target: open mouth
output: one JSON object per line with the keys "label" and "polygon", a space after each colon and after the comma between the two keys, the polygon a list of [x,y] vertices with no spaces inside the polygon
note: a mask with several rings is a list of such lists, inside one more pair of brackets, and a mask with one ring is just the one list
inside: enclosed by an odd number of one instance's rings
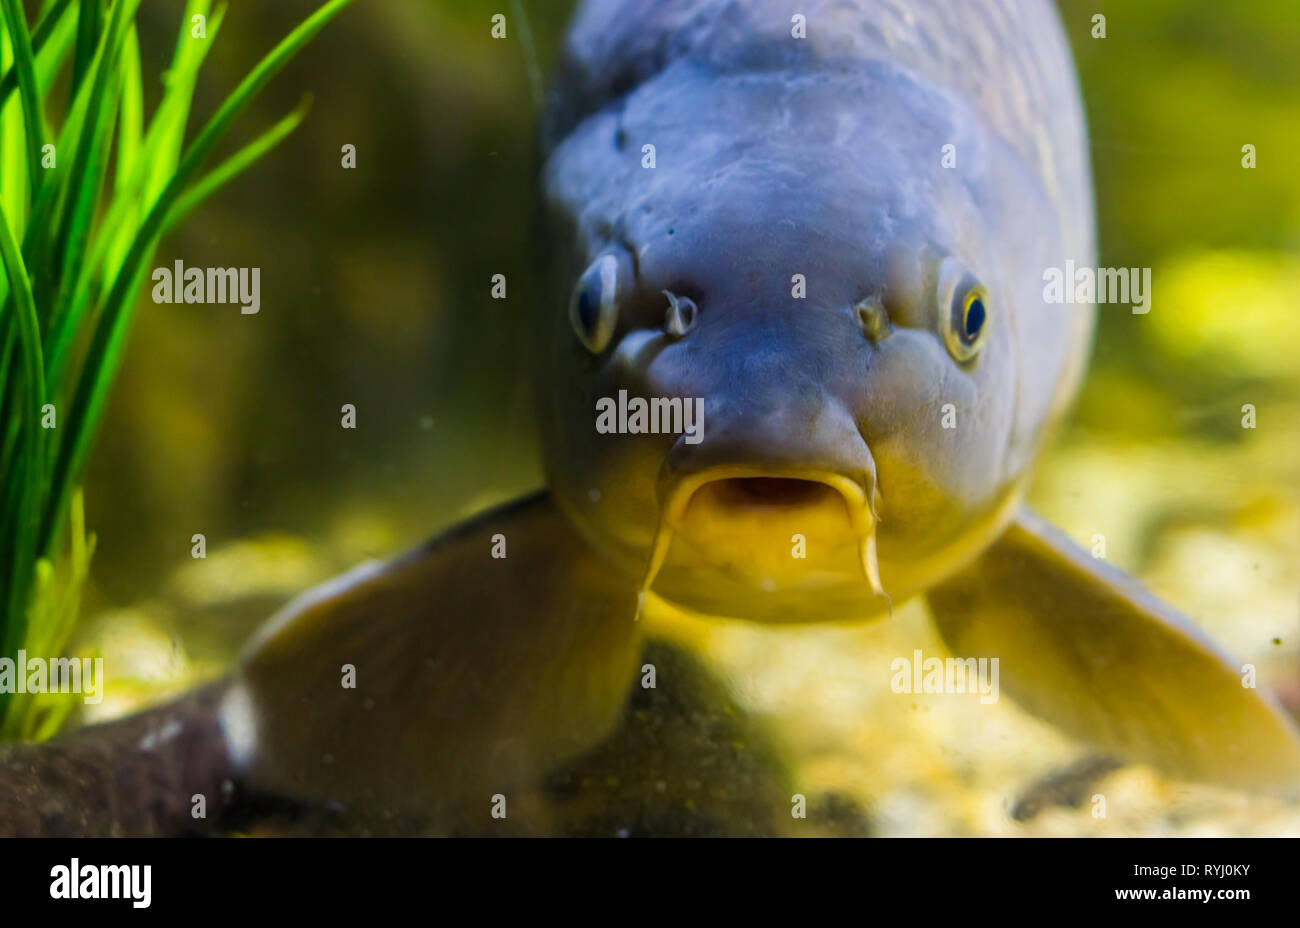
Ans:
{"label": "open mouth", "polygon": [[709,496],[718,506],[729,508],[769,510],[784,510],[816,507],[827,504],[843,505],[843,498],[838,491],[822,482],[797,478],[760,476],[726,478],[712,481],[696,490],[694,500]]}
{"label": "open mouth", "polygon": [[849,543],[856,549],[863,577],[873,594],[884,596],[877,565],[874,506],[869,503],[868,487],[852,477],[820,469],[801,468],[782,474],[741,467],[720,467],[698,472],[665,487],[660,525],[656,531],[637,611],[664,562],[674,535],[686,540],[699,558],[736,564],[739,557],[746,571],[765,574],[798,572],[807,561],[805,554],[793,555],[791,545],[807,543],[819,553],[836,550]]}
{"label": "open mouth", "polygon": [[861,488],[838,486],[819,475],[795,476],[725,472],[705,475],[704,479],[680,488],[665,513],[674,531],[688,541],[701,556],[731,555],[737,552],[784,552],[783,557],[789,559],[788,546],[793,535],[815,539],[818,550],[827,550],[860,537],[870,527]]}
{"label": "open mouth", "polygon": [[862,485],[850,477],[808,469],[775,473],[746,468],[726,467],[700,473],[680,482],[665,494],[664,516],[673,529],[687,535],[713,535],[719,532],[805,531],[815,528],[860,535],[870,530],[874,520]]}

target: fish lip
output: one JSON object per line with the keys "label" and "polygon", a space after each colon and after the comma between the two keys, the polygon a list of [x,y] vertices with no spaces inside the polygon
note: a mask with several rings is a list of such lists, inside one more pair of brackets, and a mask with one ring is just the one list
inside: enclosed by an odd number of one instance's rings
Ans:
{"label": "fish lip", "polygon": [[851,528],[861,536],[871,532],[880,521],[879,512],[880,495],[874,459],[864,441],[861,460],[845,461],[846,466],[807,463],[796,460],[736,461],[724,460],[701,464],[698,449],[686,443],[685,436],[679,436],[662,462],[656,484],[656,493],[662,523],[677,530],[695,492],[710,482],[739,478],[773,478],[800,479],[823,484],[839,492],[845,502]]}
{"label": "fish lip", "polygon": [[[864,442],[860,458],[847,457],[841,467],[802,462],[796,459],[739,462],[702,458],[699,451],[686,444],[684,435],[679,437],[661,465],[656,486],[659,517],[651,542],[648,560],[639,589],[636,616],[640,617],[648,595],[667,558],[674,535],[680,534],[684,516],[695,493],[708,484],[726,479],[759,477],[797,479],[820,483],[837,491],[844,500],[849,528],[858,539],[859,561],[872,593],[887,598],[881,583],[876,553],[876,527],[880,521],[878,514],[879,493],[874,460]],[[725,455],[743,456],[744,448],[733,446]]]}
{"label": "fish lip", "polygon": [[871,531],[876,521],[869,501],[870,495],[861,480],[824,467],[792,465],[779,466],[742,464],[738,465],[722,464],[709,467],[681,476],[670,474],[662,475],[660,483],[661,517],[674,531],[680,531],[686,511],[697,491],[709,484],[730,479],[759,478],[794,479],[823,484],[838,492],[845,502],[850,526],[856,534],[862,535]]}

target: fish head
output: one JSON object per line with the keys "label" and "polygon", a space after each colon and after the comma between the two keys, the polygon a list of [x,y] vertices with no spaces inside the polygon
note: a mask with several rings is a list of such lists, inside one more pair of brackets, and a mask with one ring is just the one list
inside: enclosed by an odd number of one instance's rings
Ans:
{"label": "fish head", "polygon": [[[1089,321],[1042,304],[1042,269],[1063,249],[1055,207],[1041,180],[957,101],[889,72],[868,69],[825,81],[792,83],[782,75],[717,78],[703,91],[690,73],[661,75],[657,91],[631,97],[618,114],[589,118],[550,155],[545,182],[561,240],[574,243],[561,280],[567,312],[550,316],[543,336],[542,423],[551,487],[587,538],[670,602],[705,614],[773,621],[856,619],[887,613],[891,602],[920,592],[980,552],[1002,529],[1019,500],[1034,452],[1071,391],[1086,348]],[[658,140],[652,168],[627,140]],[[944,145],[954,143],[966,170],[943,166]]]}

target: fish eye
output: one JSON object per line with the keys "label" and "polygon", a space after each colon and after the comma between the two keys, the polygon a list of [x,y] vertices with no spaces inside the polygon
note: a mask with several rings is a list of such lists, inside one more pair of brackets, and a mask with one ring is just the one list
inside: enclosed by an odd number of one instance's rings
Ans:
{"label": "fish eye", "polygon": [[[953,358],[959,362],[965,362],[974,358],[982,348],[986,338],[991,312],[989,292],[967,271],[956,277],[946,302],[948,310],[940,313],[945,344]],[[956,275],[943,275],[951,278]]]}
{"label": "fish eye", "polygon": [[591,353],[598,354],[605,350],[613,336],[618,317],[617,299],[619,280],[619,261],[615,255],[607,253],[599,256],[579,278],[574,288],[569,305],[569,319],[577,337]]}

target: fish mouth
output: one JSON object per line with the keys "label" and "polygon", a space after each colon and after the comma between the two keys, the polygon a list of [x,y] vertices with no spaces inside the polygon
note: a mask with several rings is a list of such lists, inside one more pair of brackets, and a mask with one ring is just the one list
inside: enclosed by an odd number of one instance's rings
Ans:
{"label": "fish mouth", "polygon": [[855,475],[814,467],[760,467],[723,465],[676,476],[660,486],[661,512],[641,590],[638,611],[665,561],[674,537],[679,536],[690,543],[691,549],[706,560],[714,552],[730,552],[734,558],[738,549],[750,548],[746,555],[761,559],[760,547],[770,561],[791,564],[791,542],[797,537],[811,540],[821,551],[846,544],[856,545],[862,574],[873,595],[888,598],[881,584],[876,552],[879,495],[873,471]]}
{"label": "fish mouth", "polygon": [[664,506],[663,518],[676,530],[690,535],[693,526],[705,519],[751,523],[763,519],[796,522],[802,518],[836,519],[851,531],[861,533],[870,530],[875,520],[864,483],[860,480],[834,472],[808,468],[727,467],[708,468],[681,479],[663,494]]}
{"label": "fish mouth", "polygon": [[[823,482],[801,478],[758,476],[723,478],[709,482],[696,490],[692,502],[703,496],[713,496],[712,504],[720,507],[758,511],[781,511],[820,506],[832,500],[838,504],[842,499],[836,490]],[[692,506],[688,503],[688,512]]]}

